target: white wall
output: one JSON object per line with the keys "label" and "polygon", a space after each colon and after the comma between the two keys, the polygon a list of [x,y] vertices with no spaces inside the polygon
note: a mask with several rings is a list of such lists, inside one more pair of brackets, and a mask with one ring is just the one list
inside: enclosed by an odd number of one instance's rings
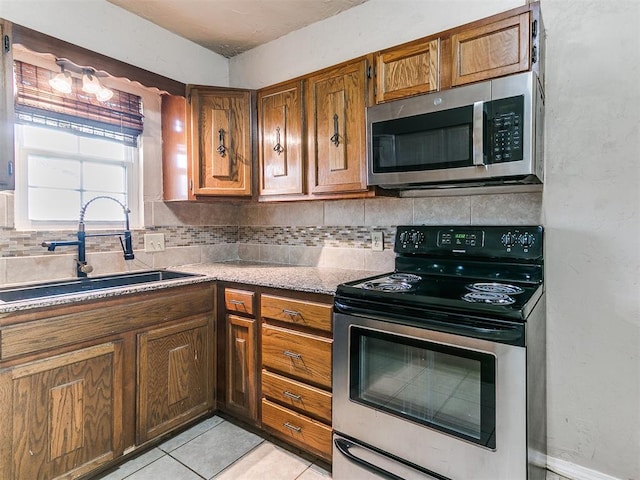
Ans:
{"label": "white wall", "polygon": [[[640,3],[636,0],[542,0],[542,12],[547,32],[546,81],[547,111],[546,162],[547,174],[543,196],[543,216],[546,229],[546,281],[548,304],[548,420],[549,466],[567,477],[579,479],[640,479],[640,170],[639,153],[640,57]],[[230,60],[230,80],[233,85],[257,88],[304,74],[366,53],[426,35],[525,3],[516,1],[484,2],[469,0],[372,0],[337,16],[295,32]]]}
{"label": "white wall", "polygon": [[230,59],[230,84],[246,88],[259,88],[298,76],[391,46],[409,41],[522,5],[527,2],[523,0],[370,0],[365,3],[321,22],[316,23]]}
{"label": "white wall", "polygon": [[0,0],[0,17],[49,35],[184,83],[224,86],[228,86],[228,60],[224,57],[199,46],[103,0]]}
{"label": "white wall", "polygon": [[640,117],[637,109],[640,104],[640,1],[628,1],[541,0],[547,32],[547,180],[542,201],[547,231],[546,272],[548,299],[549,404],[549,453],[559,459],[558,468],[567,467],[562,461],[571,462],[624,479],[640,479],[640,161]]}

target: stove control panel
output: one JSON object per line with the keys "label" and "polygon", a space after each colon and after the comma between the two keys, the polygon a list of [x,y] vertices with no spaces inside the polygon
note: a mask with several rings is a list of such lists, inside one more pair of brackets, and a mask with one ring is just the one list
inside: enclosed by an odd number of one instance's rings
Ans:
{"label": "stove control panel", "polygon": [[542,259],[543,227],[539,226],[398,226],[394,251],[399,254],[452,255],[464,255],[484,257],[494,257],[528,260]]}

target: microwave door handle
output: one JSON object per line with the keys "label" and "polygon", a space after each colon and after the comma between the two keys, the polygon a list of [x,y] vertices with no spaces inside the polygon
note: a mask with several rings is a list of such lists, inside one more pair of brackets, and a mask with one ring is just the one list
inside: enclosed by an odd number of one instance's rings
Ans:
{"label": "microwave door handle", "polygon": [[473,106],[473,132],[472,136],[473,140],[472,153],[474,166],[481,166],[485,165],[484,160],[484,114],[484,102],[480,101],[481,102],[475,102]]}

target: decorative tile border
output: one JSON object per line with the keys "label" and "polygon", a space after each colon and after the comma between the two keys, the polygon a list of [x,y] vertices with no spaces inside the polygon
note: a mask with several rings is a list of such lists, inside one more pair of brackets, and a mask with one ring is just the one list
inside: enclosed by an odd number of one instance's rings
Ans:
{"label": "decorative tile border", "polygon": [[[298,246],[348,248],[371,248],[371,231],[382,231],[384,235],[385,249],[392,249],[396,227],[351,226],[347,227],[325,226],[271,226],[265,227],[243,226],[158,226],[140,230],[133,230],[132,235],[134,249],[144,249],[144,233],[164,232],[166,248],[219,244],[231,244],[235,243]],[[0,228],[0,257],[20,257],[53,254],[41,246],[42,242],[54,240],[72,240],[76,238],[76,231],[18,231],[8,228]],[[118,236],[88,237],[87,252],[100,252],[119,251],[121,247]],[[61,251],[68,250],[68,247],[61,247]]]}
{"label": "decorative tile border", "polygon": [[395,227],[347,226],[343,227],[329,226],[271,226],[267,227],[239,226],[238,242],[249,244],[271,244],[295,246],[307,246],[351,248],[371,248],[371,231],[383,231],[386,248],[392,248],[395,234]]}

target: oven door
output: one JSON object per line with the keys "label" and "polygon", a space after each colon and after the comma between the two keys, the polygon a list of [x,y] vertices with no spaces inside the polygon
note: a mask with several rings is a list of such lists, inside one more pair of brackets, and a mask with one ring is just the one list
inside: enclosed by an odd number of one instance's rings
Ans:
{"label": "oven door", "polygon": [[335,313],[334,320],[333,393],[333,430],[417,466],[439,478],[464,479],[525,479],[527,474],[526,417],[526,353],[525,348],[423,329],[377,319]]}

